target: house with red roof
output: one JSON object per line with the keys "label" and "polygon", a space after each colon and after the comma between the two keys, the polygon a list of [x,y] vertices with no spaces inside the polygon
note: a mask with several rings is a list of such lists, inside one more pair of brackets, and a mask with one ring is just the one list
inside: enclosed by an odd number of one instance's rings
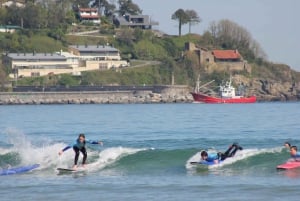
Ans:
{"label": "house with red roof", "polygon": [[239,62],[243,59],[242,58],[239,52],[237,51],[239,50],[214,50],[213,49],[212,54],[214,57],[214,61],[217,62]]}
{"label": "house with red roof", "polygon": [[190,42],[186,42],[188,43],[185,43],[185,51],[188,52],[193,52],[198,56],[199,62],[203,68],[204,67],[208,72],[219,71],[223,70],[226,71],[231,71],[235,70],[240,71],[247,70],[245,71],[251,72],[251,66],[244,60],[242,56],[239,52],[238,50],[209,50],[206,48],[197,46],[196,44]]}
{"label": "house with red roof", "polygon": [[80,21],[87,22],[91,22],[96,24],[100,24],[101,20],[100,22],[100,16],[98,12],[98,9],[96,8],[79,8],[78,11],[78,16]]}

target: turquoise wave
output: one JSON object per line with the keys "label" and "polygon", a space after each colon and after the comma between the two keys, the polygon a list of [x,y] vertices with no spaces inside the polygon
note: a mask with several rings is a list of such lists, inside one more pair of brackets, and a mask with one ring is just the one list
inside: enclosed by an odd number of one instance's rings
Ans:
{"label": "turquoise wave", "polygon": [[[128,156],[124,157],[115,163],[111,166],[106,168],[111,168],[130,174],[186,174],[187,170],[185,166],[188,160],[200,150],[193,149],[178,149],[176,150],[150,150],[139,152],[135,154]],[[278,149],[278,151],[258,150],[260,151],[255,150],[252,154],[230,164],[219,167],[211,171],[224,171],[240,173],[249,173],[262,172],[263,174],[267,172],[272,172],[276,171],[276,167],[277,165],[285,162],[289,157],[289,153],[285,150]]]}
{"label": "turquoise wave", "polygon": [[21,160],[21,159],[20,155],[16,152],[11,152],[1,155],[0,156],[0,167],[2,168],[6,168],[8,166],[14,166],[20,164]]}
{"label": "turquoise wave", "polygon": [[[122,174],[135,175],[147,174],[150,175],[177,174],[186,174],[187,170],[186,165],[191,157],[197,154],[200,150],[193,148],[186,149],[177,149],[173,150],[155,149],[147,149],[126,155],[120,155],[112,162],[107,165],[103,165],[103,168],[95,168],[97,172],[112,170],[116,172],[121,172]],[[279,148],[275,148],[271,149],[245,150],[245,155],[240,159],[229,164],[209,171],[214,172],[220,172],[246,174],[255,174],[260,173],[264,174],[276,171],[276,166],[285,162],[289,158],[289,154],[286,150]],[[0,167],[4,168],[8,166],[18,166],[22,161],[21,154],[16,152],[9,152],[0,156]],[[94,163],[94,167],[99,161],[99,165],[102,159],[101,157],[101,150],[97,151],[97,153],[94,149],[93,153],[89,154],[90,162]],[[52,161],[52,165],[48,167],[48,171],[55,166]],[[70,161],[72,162],[74,156],[70,154]],[[109,152],[105,154],[110,156]],[[118,149],[119,148],[114,148],[111,150]],[[109,158],[105,163],[110,160]]]}

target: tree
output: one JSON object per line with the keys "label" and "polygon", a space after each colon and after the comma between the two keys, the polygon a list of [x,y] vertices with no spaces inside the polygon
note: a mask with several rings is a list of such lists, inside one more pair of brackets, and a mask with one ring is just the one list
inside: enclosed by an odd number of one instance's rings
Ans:
{"label": "tree", "polygon": [[74,11],[70,10],[66,13],[65,20],[65,21],[67,24],[71,24],[76,22],[76,17]]}
{"label": "tree", "polygon": [[251,35],[245,28],[240,26],[234,22],[233,22],[229,20],[221,20],[218,22],[212,22],[210,26],[209,30],[211,34],[214,39],[215,46],[218,46],[224,49],[238,49],[248,60],[252,61],[256,59],[257,58],[264,58],[267,56],[266,55],[257,42],[253,39]]}
{"label": "tree", "polygon": [[7,81],[7,76],[4,70],[2,65],[0,65],[0,91],[3,91],[5,87],[5,85]]}
{"label": "tree", "polygon": [[36,5],[30,2],[29,4],[28,2],[22,11],[21,15],[22,15],[23,22],[24,28],[36,29],[45,28],[47,23],[46,24],[47,18],[47,12],[45,8],[38,4]]}
{"label": "tree", "polygon": [[25,4],[30,3],[35,4],[36,0],[25,0]]}
{"label": "tree", "polygon": [[131,29],[121,29],[118,37],[118,40],[122,43],[126,44],[128,46],[134,45],[133,44],[134,37],[133,30]]}
{"label": "tree", "polygon": [[172,16],[171,18],[174,20],[177,20],[179,23],[179,36],[181,36],[181,33],[182,25],[187,24],[189,21],[189,17],[183,9],[178,9]]}
{"label": "tree", "polygon": [[60,4],[53,3],[49,3],[48,7],[47,8],[47,17],[48,21],[47,24],[47,28],[54,29],[65,27],[67,20],[69,20],[69,18],[67,16],[67,3],[66,6],[64,1],[61,1]]}
{"label": "tree", "polygon": [[90,0],[73,0],[74,4],[74,5],[82,7],[88,7],[90,2]]}
{"label": "tree", "polygon": [[7,8],[7,14],[5,18],[5,24],[10,25],[21,25],[21,19],[22,8],[20,8],[13,4],[13,5]]}
{"label": "tree", "polygon": [[133,15],[143,14],[142,13],[142,11],[137,4],[133,3],[132,0],[120,0],[118,1],[119,7],[119,14],[122,15],[128,14]]}
{"label": "tree", "polygon": [[106,0],[106,3],[104,5],[104,14],[107,18],[108,17],[112,16],[115,12],[116,8],[115,4],[111,3],[108,3]]}
{"label": "tree", "polygon": [[7,9],[2,7],[0,9],[0,24],[5,24],[5,19],[7,15]]}
{"label": "tree", "polygon": [[108,17],[112,16],[114,14],[116,7],[114,3],[110,3],[109,1],[105,0],[95,0],[94,4],[93,2],[93,7],[98,7],[100,11],[100,14],[103,14],[103,12],[105,16]]}
{"label": "tree", "polygon": [[201,22],[201,18],[199,17],[197,12],[194,10],[185,10],[185,12],[189,19],[188,18],[189,28],[189,33],[191,33],[191,26],[194,25],[195,25]]}

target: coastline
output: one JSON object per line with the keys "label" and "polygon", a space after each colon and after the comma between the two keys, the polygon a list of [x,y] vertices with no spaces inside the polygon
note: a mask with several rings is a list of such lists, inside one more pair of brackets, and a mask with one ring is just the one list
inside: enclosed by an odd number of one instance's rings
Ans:
{"label": "coastline", "polygon": [[[52,104],[137,104],[172,103],[190,103],[194,102],[192,95],[190,94],[191,88],[186,85],[168,85],[170,86],[155,87],[151,90],[150,88],[143,90],[126,90],[104,91],[94,90],[96,91],[44,91],[46,92],[38,91],[10,92],[0,92],[0,105],[29,105]],[[287,97],[282,95],[278,96],[264,94],[258,94],[256,97],[258,102],[292,102],[300,100],[300,96],[291,96]]]}
{"label": "coastline", "polygon": [[151,103],[188,103],[193,102],[193,98],[190,94],[190,90],[188,86],[179,85],[177,86],[169,86],[162,90],[161,92],[157,93],[147,90],[141,90],[137,91],[133,90],[121,91],[92,91],[60,92],[0,92],[0,105],[28,105],[51,104],[120,104]]}

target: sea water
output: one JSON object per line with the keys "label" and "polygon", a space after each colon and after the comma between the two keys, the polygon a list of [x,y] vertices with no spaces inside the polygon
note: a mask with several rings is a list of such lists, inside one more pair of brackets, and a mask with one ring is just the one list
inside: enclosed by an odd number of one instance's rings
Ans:
{"label": "sea water", "polygon": [[[288,151],[283,148],[283,142],[288,141],[294,145],[300,146],[299,124],[300,120],[300,103],[259,103],[255,104],[152,104],[112,105],[50,105],[18,106],[0,106],[0,167],[4,169],[8,167],[15,167],[40,163],[40,168],[28,173],[0,177],[0,201],[23,200],[41,200],[45,201],[62,200],[78,201],[89,200],[227,200],[299,200],[300,194],[300,170],[282,171],[277,171],[276,166],[286,161],[289,157]],[[93,140],[103,140],[104,146],[88,144],[88,162],[87,171],[69,174],[58,174],[56,167],[67,168],[73,165],[74,154],[72,149],[67,151],[61,156],[57,155],[61,149],[75,141],[79,133],[85,133],[87,138]],[[191,166],[189,162],[200,160],[199,151],[206,149],[216,151],[225,151],[232,142],[238,142],[244,149],[238,152],[234,158],[228,159],[224,163],[208,169],[199,169]]]}

